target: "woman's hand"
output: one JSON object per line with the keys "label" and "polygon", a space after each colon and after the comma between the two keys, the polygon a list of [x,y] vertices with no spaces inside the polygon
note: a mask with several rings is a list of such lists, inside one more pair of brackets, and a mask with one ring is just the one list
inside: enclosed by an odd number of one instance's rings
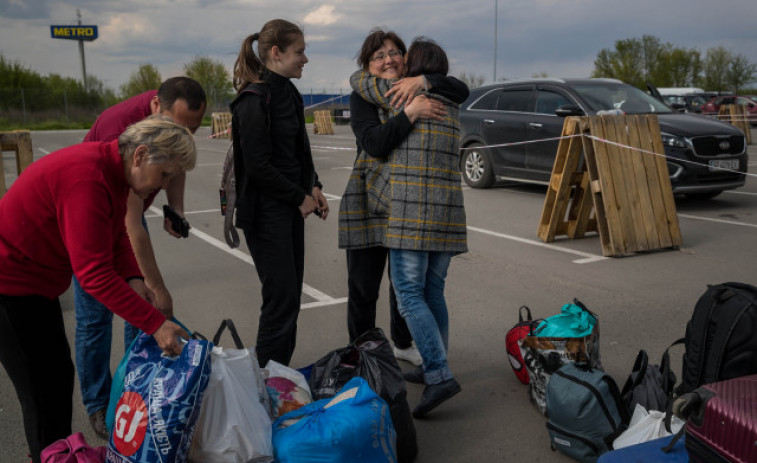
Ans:
{"label": "woman's hand", "polygon": [[425,79],[422,75],[420,76],[403,78],[393,83],[393,87],[384,95],[387,97],[394,95],[391,100],[390,103],[393,107],[398,108],[405,104],[410,104],[421,89],[422,91],[425,87]]}
{"label": "woman's hand", "polygon": [[418,95],[410,104],[405,107],[404,111],[412,124],[419,119],[430,119],[443,120],[447,113],[442,102],[435,99],[426,97],[425,95]]}
{"label": "woman's hand", "polygon": [[327,201],[320,188],[315,186],[312,190],[312,196],[317,204],[317,208],[320,212],[320,217],[323,221],[327,218],[329,211],[329,206]]}
{"label": "woman's hand", "polygon": [[318,207],[318,205],[312,196],[306,194],[303,201],[299,207],[300,212],[303,218],[307,218],[309,214],[315,211]]}
{"label": "woman's hand", "polygon": [[181,354],[182,346],[178,338],[189,338],[189,334],[185,330],[175,323],[167,319],[153,334],[153,336],[159,346],[167,356],[173,356]]}

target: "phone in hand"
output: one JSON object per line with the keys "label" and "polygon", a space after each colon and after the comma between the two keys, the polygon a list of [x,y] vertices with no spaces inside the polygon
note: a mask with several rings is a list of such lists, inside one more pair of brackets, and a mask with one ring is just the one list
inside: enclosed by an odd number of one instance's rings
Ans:
{"label": "phone in hand", "polygon": [[169,205],[164,205],[163,207],[164,217],[170,220],[172,228],[174,231],[184,238],[188,237],[190,227],[186,219],[179,215],[174,208]]}

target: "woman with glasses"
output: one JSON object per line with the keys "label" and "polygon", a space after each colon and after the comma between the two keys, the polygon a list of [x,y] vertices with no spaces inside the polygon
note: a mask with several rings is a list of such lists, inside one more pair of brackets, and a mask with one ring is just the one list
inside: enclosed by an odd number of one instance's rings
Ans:
{"label": "woman with glasses", "polygon": [[[437,100],[423,96],[414,97],[420,90],[427,89],[460,104],[469,94],[465,84],[454,78],[439,74],[430,74],[401,79],[405,74],[404,56],[407,50],[404,43],[396,33],[375,28],[365,39],[357,57],[357,66],[371,75],[385,79],[400,79],[390,91],[393,105],[405,108],[396,115],[382,122],[379,116],[379,108],[353,92],[350,98],[350,124],[356,137],[358,155],[340,204],[339,221],[339,247],[347,251],[348,279],[348,328],[351,342],[363,333],[375,327],[376,304],[389,250],[383,246],[387,223],[386,218],[369,215],[366,205],[366,173],[391,154],[409,135],[416,121],[426,119],[443,119],[446,114],[444,104]],[[398,311],[394,291],[390,288],[390,301],[391,337],[395,345],[395,356],[405,358],[402,354],[412,350],[416,358],[413,363],[420,365],[420,359],[407,326]]]}

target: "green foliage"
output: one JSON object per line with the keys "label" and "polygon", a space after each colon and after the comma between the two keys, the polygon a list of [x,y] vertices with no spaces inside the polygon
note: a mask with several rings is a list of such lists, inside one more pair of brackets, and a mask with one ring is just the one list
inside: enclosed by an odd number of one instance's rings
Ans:
{"label": "green foliage", "polygon": [[127,99],[150,90],[155,90],[161,85],[162,79],[157,67],[151,64],[141,64],[138,70],[131,74],[127,83],[121,86],[121,96],[123,99]]}
{"label": "green foliage", "polygon": [[221,62],[206,56],[196,56],[188,63],[184,65],[184,70],[187,76],[195,80],[201,84],[206,93],[208,101],[207,106],[208,110],[228,110],[228,104],[234,98],[234,93],[230,74]]}
{"label": "green foliage", "polygon": [[757,79],[757,65],[749,63],[743,55],[733,56],[723,47],[710,48],[703,59],[699,50],[677,47],[669,43],[663,43],[655,36],[645,35],[641,38],[630,38],[616,41],[614,49],[601,49],[594,63],[593,77],[609,77],[618,79],[645,90],[647,81],[658,87],[701,87],[711,91],[737,91]]}

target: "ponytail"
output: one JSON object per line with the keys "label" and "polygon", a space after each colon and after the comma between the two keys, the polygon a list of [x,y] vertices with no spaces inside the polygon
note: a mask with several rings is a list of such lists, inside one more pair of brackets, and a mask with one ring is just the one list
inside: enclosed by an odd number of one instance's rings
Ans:
{"label": "ponytail", "polygon": [[256,32],[246,38],[243,42],[237,59],[235,62],[233,72],[233,86],[238,93],[250,83],[256,82],[260,81],[263,71],[265,67],[253,50],[253,43],[259,39],[260,34]]}

